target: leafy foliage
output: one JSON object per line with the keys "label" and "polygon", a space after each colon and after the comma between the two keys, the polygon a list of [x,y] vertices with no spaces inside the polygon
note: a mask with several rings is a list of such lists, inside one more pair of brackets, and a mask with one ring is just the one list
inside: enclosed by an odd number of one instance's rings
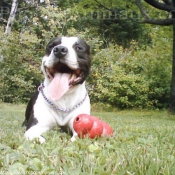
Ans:
{"label": "leafy foliage", "polygon": [[0,64],[1,83],[0,84],[0,99],[1,99],[5,102],[25,102],[29,98],[31,93],[36,90],[36,86],[40,83],[41,79],[40,68],[40,56],[38,53],[37,47],[36,46],[39,41],[35,36],[30,34],[26,32],[19,34],[18,33],[14,33],[8,37],[1,35],[1,50],[0,54],[3,55],[4,59]]}
{"label": "leafy foliage", "polygon": [[159,108],[166,107],[169,95],[170,88],[171,66],[171,62],[169,58],[171,54],[165,56],[160,49],[160,53],[153,53],[152,51],[156,46],[149,47],[145,50],[140,49],[134,41],[129,48],[125,49],[121,46],[116,45],[112,45],[108,48],[99,50],[94,56],[93,61],[92,74],[88,81],[90,89],[90,93],[92,102],[99,102],[106,103],[110,104],[119,108],[134,107],[148,108],[153,107],[157,107]]}
{"label": "leafy foliage", "polygon": [[108,45],[110,43],[116,43],[123,46],[124,47],[128,47],[131,40],[135,40],[141,42],[139,43],[149,44],[151,40],[150,36],[149,35],[149,31],[147,27],[142,25],[138,22],[139,18],[140,15],[138,10],[134,3],[131,1],[124,1],[114,0],[106,1],[102,0],[98,1],[90,0],[82,0],[84,1],[80,1],[73,9],[73,12],[78,11],[79,16],[75,22],[73,23],[75,28],[78,30],[85,30],[86,28],[90,28],[95,26],[95,33],[94,37],[95,37],[97,32],[99,37],[100,35],[101,40],[103,40],[104,44]]}

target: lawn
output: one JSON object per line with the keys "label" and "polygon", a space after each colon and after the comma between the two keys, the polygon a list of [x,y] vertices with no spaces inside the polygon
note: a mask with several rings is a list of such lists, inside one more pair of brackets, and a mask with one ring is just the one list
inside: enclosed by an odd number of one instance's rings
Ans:
{"label": "lawn", "polygon": [[46,139],[46,143],[42,145],[31,141],[26,141],[24,138],[24,134],[25,128],[20,127],[24,117],[25,105],[16,105],[0,103],[0,174],[17,175],[23,174],[64,175],[158,175],[175,175],[175,117],[171,116],[167,111],[157,111],[135,110],[128,111],[106,112],[100,110],[97,112],[92,112],[93,115],[97,116],[106,122],[110,124],[114,131],[114,136],[110,138],[82,139],[79,139],[75,142],[70,142],[70,136],[64,133],[59,133],[58,129],[53,130],[44,135]]}

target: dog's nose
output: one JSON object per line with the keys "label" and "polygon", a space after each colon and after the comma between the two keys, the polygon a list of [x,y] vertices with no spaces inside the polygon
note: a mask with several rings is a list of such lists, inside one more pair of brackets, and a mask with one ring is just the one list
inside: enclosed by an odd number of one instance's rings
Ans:
{"label": "dog's nose", "polygon": [[62,46],[59,46],[55,47],[53,51],[55,56],[59,58],[62,58],[67,54],[68,50],[66,47]]}

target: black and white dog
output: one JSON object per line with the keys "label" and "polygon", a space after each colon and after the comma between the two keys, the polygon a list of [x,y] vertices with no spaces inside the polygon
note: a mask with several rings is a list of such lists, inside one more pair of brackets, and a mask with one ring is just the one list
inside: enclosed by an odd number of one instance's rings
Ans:
{"label": "black and white dog", "polygon": [[76,116],[80,114],[90,114],[90,102],[85,85],[85,81],[90,72],[91,63],[90,52],[90,46],[86,44],[86,42],[79,38],[75,37],[60,37],[52,40],[47,44],[45,55],[42,60],[41,69],[43,73],[45,78],[43,83],[39,86],[38,91],[35,95],[29,102],[26,111],[26,118],[25,122],[26,128],[25,136],[29,141],[37,137],[42,144],[45,140],[42,136],[43,133],[47,131],[56,126],[65,127],[63,126],[68,126],[73,135],[70,141],[74,141],[77,134],[73,127],[73,122]]}

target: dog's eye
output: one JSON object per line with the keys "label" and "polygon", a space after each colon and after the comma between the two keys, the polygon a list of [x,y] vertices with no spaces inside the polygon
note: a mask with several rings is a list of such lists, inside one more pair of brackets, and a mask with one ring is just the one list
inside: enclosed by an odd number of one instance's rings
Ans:
{"label": "dog's eye", "polygon": [[48,45],[48,49],[52,49],[54,46],[55,45],[52,44]]}
{"label": "dog's eye", "polygon": [[74,48],[75,50],[82,51],[83,49],[81,46],[77,45],[75,45]]}

